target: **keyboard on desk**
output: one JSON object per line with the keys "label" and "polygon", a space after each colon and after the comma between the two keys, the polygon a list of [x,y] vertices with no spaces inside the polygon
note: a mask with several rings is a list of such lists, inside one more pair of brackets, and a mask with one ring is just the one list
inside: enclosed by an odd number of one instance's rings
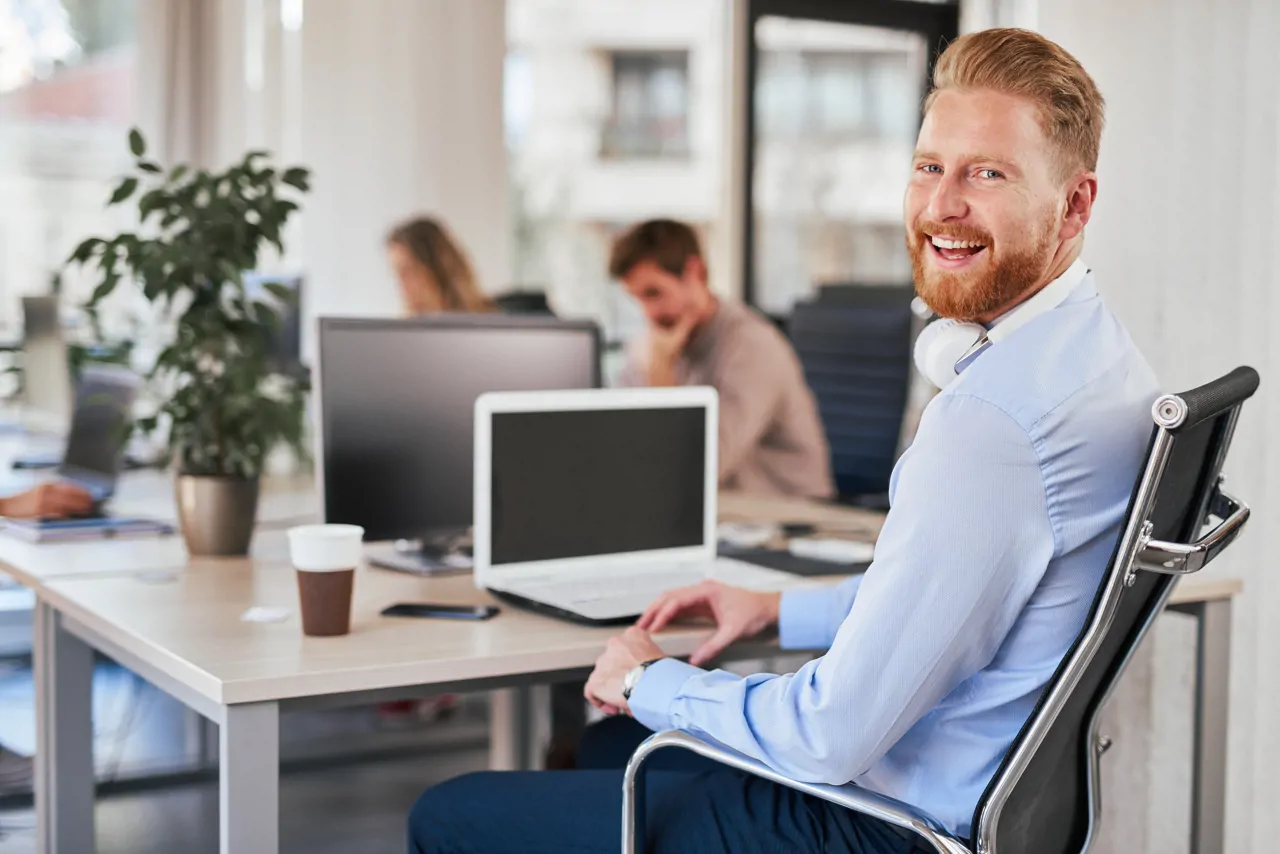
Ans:
{"label": "keyboard on desk", "polygon": [[628,566],[625,575],[616,570],[605,573],[586,571],[567,573],[551,573],[541,577],[525,578],[493,593],[523,605],[571,619],[595,623],[613,623],[628,622],[636,618],[663,592],[711,579],[752,590],[780,590],[802,583],[803,579],[791,574],[729,559],[719,559],[714,561],[678,565]]}

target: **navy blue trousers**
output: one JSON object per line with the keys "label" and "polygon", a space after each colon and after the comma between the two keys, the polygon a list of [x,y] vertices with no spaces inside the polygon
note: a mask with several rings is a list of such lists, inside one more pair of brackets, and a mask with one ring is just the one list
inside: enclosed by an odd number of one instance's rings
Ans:
{"label": "navy blue trousers", "polygon": [[[621,783],[626,759],[650,732],[628,717],[611,718],[586,729],[580,744],[578,770],[534,772],[482,772],[456,778],[425,791],[412,809],[408,822],[409,854],[617,854],[621,845]],[[647,841],[649,853],[672,854],[680,852],[749,854],[819,852],[826,854],[912,854],[918,850],[915,839],[904,831],[781,786],[711,762],[687,751],[667,750],[652,756],[645,779]]]}

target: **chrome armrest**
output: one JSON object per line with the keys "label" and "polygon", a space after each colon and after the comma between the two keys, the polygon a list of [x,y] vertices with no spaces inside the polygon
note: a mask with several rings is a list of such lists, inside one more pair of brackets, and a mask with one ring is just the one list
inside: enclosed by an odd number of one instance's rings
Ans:
{"label": "chrome armrest", "polygon": [[720,763],[914,832],[934,847],[938,854],[972,854],[971,850],[934,818],[905,803],[854,785],[835,786],[794,781],[759,761],[722,746],[705,741],[682,731],[671,730],[652,735],[636,749],[626,768],[623,785],[622,854],[636,854],[645,850],[641,837],[643,829],[643,788],[637,785],[643,764],[651,753],[661,749],[678,748],[688,750]]}
{"label": "chrome armrest", "polygon": [[1197,572],[1217,557],[1240,533],[1250,514],[1250,509],[1244,503],[1219,489],[1215,494],[1210,513],[1222,521],[1196,542],[1189,544],[1165,542],[1150,538],[1150,521],[1144,525],[1136,564],[1139,569],[1166,574],[1182,575]]}

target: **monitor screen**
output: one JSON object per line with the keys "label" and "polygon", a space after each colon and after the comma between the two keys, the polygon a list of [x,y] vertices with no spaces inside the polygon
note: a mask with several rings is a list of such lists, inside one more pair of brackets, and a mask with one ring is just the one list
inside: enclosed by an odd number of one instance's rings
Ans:
{"label": "monitor screen", "polygon": [[62,470],[83,475],[97,475],[110,479],[117,476],[123,463],[124,449],[128,439],[127,430],[141,383],[139,376],[122,368],[88,365],[83,368],[76,392],[75,404],[62,463]]}
{"label": "monitor screen", "polygon": [[446,315],[435,318],[404,320],[322,319],[319,339],[323,477],[326,521],[363,525],[367,541],[418,537],[470,527],[473,513],[473,469],[474,409],[476,398],[484,392],[582,389],[599,387],[599,332],[594,323],[496,315]]}
{"label": "monitor screen", "polygon": [[498,413],[491,415],[491,564],[496,565],[664,549],[703,546],[706,470],[707,409],[700,406],[667,408]]}

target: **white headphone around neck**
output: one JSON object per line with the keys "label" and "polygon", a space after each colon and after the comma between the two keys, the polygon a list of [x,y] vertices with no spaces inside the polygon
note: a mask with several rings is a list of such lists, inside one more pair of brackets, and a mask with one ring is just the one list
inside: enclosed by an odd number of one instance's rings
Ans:
{"label": "white headphone around neck", "polygon": [[1018,306],[989,330],[980,324],[949,319],[940,319],[929,324],[918,336],[914,350],[914,361],[921,374],[940,389],[945,388],[981,354],[992,345],[1006,338],[1031,320],[1058,307],[1083,279],[1088,269],[1078,258],[1062,275]]}

